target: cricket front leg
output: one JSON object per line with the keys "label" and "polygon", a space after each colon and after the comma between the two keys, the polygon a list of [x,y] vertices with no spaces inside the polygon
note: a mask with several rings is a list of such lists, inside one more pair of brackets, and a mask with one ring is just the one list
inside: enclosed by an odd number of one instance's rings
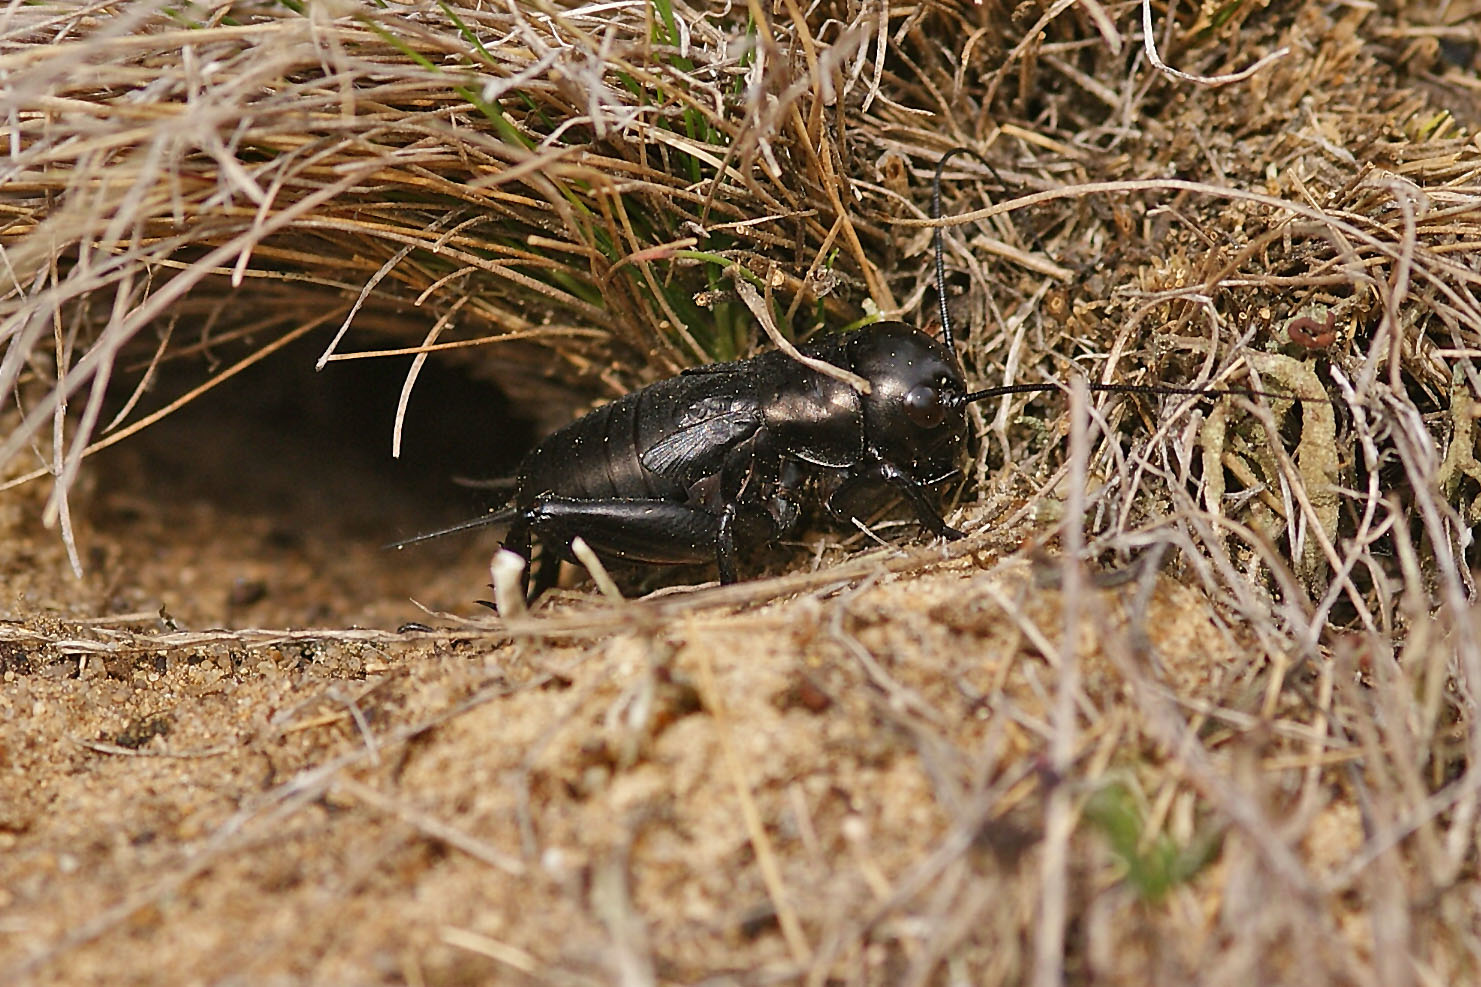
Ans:
{"label": "cricket front leg", "polygon": [[853,516],[843,508],[843,496],[860,486],[881,484],[889,486],[899,493],[914,512],[919,524],[934,535],[949,540],[961,539],[965,534],[947,524],[924,486],[892,463],[882,459],[877,459],[845,479],[827,499],[826,506],[831,515],[841,523],[847,524]]}

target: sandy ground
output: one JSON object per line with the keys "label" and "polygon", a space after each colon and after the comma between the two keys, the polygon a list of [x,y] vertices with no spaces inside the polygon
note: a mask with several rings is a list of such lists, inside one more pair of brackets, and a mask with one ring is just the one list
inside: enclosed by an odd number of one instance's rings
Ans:
{"label": "sandy ground", "polygon": [[[1338,932],[1358,901],[1312,891],[1309,914],[1272,917],[1282,948],[1230,950],[1228,925],[1268,894],[1338,873],[1363,834],[1337,775],[1324,776],[1273,849],[1258,817],[1309,773],[1297,765],[1270,774],[1261,759],[1298,749],[1299,721],[1321,716],[1294,700],[1257,726],[1270,674],[1208,602],[1161,573],[1081,595],[1080,652],[1066,667],[1057,565],[999,560],[1028,534],[987,530],[951,552],[917,543],[756,583],[613,608],[585,589],[556,596],[515,636],[426,616],[407,596],[475,618],[486,547],[468,543],[397,557],[327,529],[284,537],[305,514],[273,520],[220,511],[205,501],[154,499],[120,488],[93,491],[87,515],[113,519],[107,528],[81,526],[89,572],[73,581],[55,536],[10,513],[0,700],[0,967],[7,982],[147,983],[792,982],[1014,982],[1031,965],[1047,825],[1063,824],[1059,793],[1085,815],[1054,851],[1066,866],[1070,969],[1079,979],[1280,979],[1301,963],[1323,977],[1361,966],[1369,948],[1363,924],[1309,953],[1307,935]],[[1053,772],[1056,705],[1069,667],[1075,680],[1068,778]],[[1194,730],[1216,760],[1169,774],[1168,752]],[[365,635],[214,633],[232,627],[367,627]],[[1257,818],[1231,823],[1215,806],[1248,796]],[[1312,833],[1319,853],[1282,875],[1303,842]],[[1146,846],[1119,853],[1127,824]],[[447,630],[395,633],[409,619]],[[1127,867],[1153,874],[1140,891]]]}

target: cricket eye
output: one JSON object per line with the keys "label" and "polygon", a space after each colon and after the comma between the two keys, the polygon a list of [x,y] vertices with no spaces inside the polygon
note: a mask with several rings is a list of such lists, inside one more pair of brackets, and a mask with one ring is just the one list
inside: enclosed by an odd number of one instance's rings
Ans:
{"label": "cricket eye", "polygon": [[935,428],[943,423],[947,408],[940,391],[934,387],[926,385],[920,385],[910,389],[904,396],[903,404],[906,417],[916,426],[927,429]]}

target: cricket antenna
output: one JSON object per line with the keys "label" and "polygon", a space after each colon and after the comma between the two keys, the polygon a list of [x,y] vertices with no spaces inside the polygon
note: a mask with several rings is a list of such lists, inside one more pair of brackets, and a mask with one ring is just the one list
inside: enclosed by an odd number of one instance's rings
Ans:
{"label": "cricket antenna", "polygon": [[[933,231],[933,239],[935,270],[942,338],[945,345],[960,365],[960,356],[956,351],[945,287],[944,252],[944,240],[943,227],[937,225]],[[941,187],[944,168],[951,158],[961,153],[969,154],[983,163],[1006,191],[1006,184],[991,163],[973,148],[958,146],[946,151],[938,161],[933,181],[931,219],[938,222],[942,216]]]}
{"label": "cricket antenna", "polygon": [[[1134,394],[1146,396],[1173,395],[1204,397],[1263,397],[1271,399],[1337,404],[1333,398],[1316,398],[1244,388],[1203,388],[1172,385],[1150,385],[1107,383],[1088,383],[1087,388],[1093,392]],[[965,405],[981,400],[1019,394],[1046,393],[1063,389],[1060,385],[1043,383],[1021,383],[996,386],[970,392],[959,399],[959,405]]]}

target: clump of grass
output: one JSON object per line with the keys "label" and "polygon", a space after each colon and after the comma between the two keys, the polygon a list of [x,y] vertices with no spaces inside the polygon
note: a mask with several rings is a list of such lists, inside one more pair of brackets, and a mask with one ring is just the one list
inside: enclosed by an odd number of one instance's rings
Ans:
{"label": "clump of grass", "polygon": [[[180,326],[181,305],[248,304],[271,286],[301,312],[334,312],[338,329],[324,362],[383,347],[387,334],[425,350],[483,345],[488,363],[516,377],[534,362],[608,392],[690,365],[749,353],[757,337],[728,288],[734,276],[760,278],[814,243],[820,270],[834,265],[839,202],[805,174],[790,132],[804,88],[773,98],[797,67],[774,56],[792,43],[790,26],[754,23],[743,11],[717,15],[637,3],[601,8],[479,10],[429,3],[333,13],[324,7],[133,7],[122,21],[22,8],[8,27],[17,41],[36,40],[61,22],[76,41],[52,50],[30,47],[12,68],[7,186],[12,206],[5,242],[11,274],[7,335],[17,356],[54,350],[52,375],[12,358],[2,370],[0,390],[39,384],[23,423],[0,450],[11,461],[76,394],[91,393],[61,452],[47,461],[65,492],[96,429],[101,391],[138,382],[109,379],[118,355],[151,352],[144,336]],[[795,333],[857,318],[856,300],[789,273],[776,278],[775,296]],[[217,308],[207,330],[190,319],[160,357],[177,357],[194,335],[232,331]],[[868,250],[853,237],[854,280],[880,283]],[[254,328],[255,334],[288,332],[303,320]],[[381,327],[373,341],[355,327]]]}

